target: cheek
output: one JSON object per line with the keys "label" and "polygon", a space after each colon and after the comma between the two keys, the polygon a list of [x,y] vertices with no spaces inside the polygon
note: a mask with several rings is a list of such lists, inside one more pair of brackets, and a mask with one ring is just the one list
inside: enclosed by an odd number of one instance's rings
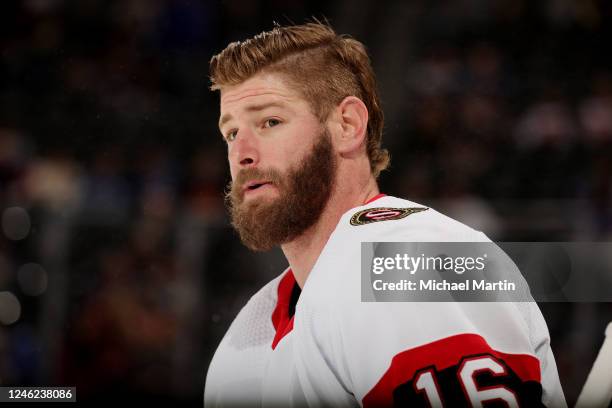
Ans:
{"label": "cheek", "polygon": [[291,169],[295,168],[300,161],[302,157],[302,153],[300,147],[295,145],[285,149],[279,150],[272,159],[270,163],[270,167],[272,167],[285,177]]}
{"label": "cheek", "polygon": [[286,167],[286,164],[292,160],[295,148],[295,143],[292,143],[291,140],[269,139],[260,145],[260,156],[262,167],[273,167],[280,170]]}
{"label": "cheek", "polygon": [[315,144],[315,136],[312,131],[307,132],[303,131],[300,138],[296,139],[293,143],[288,149],[285,153],[287,157],[291,157],[291,163],[295,165],[302,161],[305,157],[307,157],[312,150]]}
{"label": "cheek", "polygon": [[233,163],[231,159],[228,154],[228,156],[227,161],[228,159],[228,165],[230,173],[231,179],[232,181],[235,180],[236,175],[238,171],[232,163]]}
{"label": "cheek", "polygon": [[280,154],[285,156],[287,158],[302,158],[306,153],[312,149],[315,139],[317,135],[316,131],[308,127],[304,127],[293,130],[291,137],[287,138],[287,142],[277,146],[280,151]]}

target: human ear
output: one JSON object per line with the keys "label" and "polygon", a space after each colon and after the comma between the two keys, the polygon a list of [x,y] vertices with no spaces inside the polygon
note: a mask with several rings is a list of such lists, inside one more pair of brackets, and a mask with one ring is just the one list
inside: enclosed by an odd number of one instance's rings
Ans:
{"label": "human ear", "polygon": [[334,136],[336,148],[340,153],[348,153],[357,150],[363,143],[367,133],[368,111],[362,100],[354,96],[347,96],[337,105],[334,117],[337,131]]}

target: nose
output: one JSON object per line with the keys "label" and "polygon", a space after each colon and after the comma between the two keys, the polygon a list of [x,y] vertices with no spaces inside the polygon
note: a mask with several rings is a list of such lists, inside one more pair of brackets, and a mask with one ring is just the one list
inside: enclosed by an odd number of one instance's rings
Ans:
{"label": "nose", "polygon": [[230,159],[233,165],[237,166],[240,169],[256,166],[259,160],[259,148],[255,136],[248,130],[240,130],[235,140],[230,147]]}

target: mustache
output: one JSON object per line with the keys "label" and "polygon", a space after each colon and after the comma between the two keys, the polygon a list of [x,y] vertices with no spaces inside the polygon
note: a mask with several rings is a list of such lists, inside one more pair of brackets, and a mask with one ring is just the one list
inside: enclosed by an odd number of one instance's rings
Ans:
{"label": "mustache", "polygon": [[254,180],[264,180],[274,185],[279,186],[282,184],[282,177],[279,171],[272,169],[267,169],[247,168],[239,171],[234,179],[227,184],[225,191],[225,195],[226,201],[231,202],[236,200],[240,201],[243,195],[242,186],[247,183]]}

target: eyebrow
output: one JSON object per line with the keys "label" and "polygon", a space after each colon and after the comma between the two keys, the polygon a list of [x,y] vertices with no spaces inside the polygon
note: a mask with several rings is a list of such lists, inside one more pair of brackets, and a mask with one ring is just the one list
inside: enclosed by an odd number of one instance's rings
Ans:
{"label": "eyebrow", "polygon": [[[271,102],[247,106],[245,110],[248,112],[256,112],[264,110],[271,107],[283,108],[287,107],[285,103],[275,101]],[[222,129],[222,126],[233,118],[231,114],[225,114],[220,119],[218,127]]]}

